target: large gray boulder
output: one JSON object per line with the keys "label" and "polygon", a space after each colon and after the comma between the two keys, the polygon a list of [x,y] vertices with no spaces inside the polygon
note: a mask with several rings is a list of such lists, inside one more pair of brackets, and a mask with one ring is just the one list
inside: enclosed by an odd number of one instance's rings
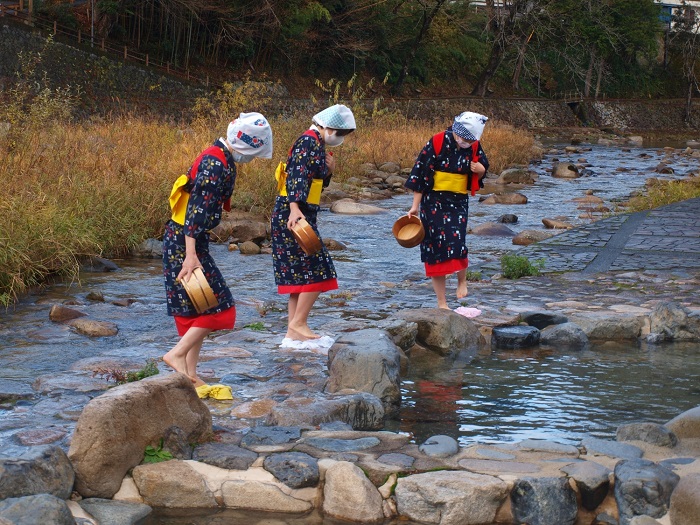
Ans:
{"label": "large gray boulder", "polygon": [[323,513],[333,517],[364,523],[375,523],[383,520],[384,516],[382,504],[382,497],[377,489],[369,480],[361,469],[352,463],[340,461],[331,466],[325,473],[325,482],[323,492]]}
{"label": "large gray boulder", "polygon": [[53,525],[75,525],[75,521],[67,504],[64,500],[49,494],[39,494],[17,498],[10,498],[0,501],[0,523],[8,523],[14,525],[36,525],[40,524]]}
{"label": "large gray boulder", "polygon": [[566,322],[565,323],[548,326],[541,331],[540,344],[556,347],[579,350],[587,348],[589,344],[588,338],[583,330],[577,324]]}
{"label": "large gray boulder", "polygon": [[476,351],[479,346],[483,344],[483,338],[475,324],[469,319],[450,310],[437,308],[433,309],[408,309],[399,312],[394,316],[418,324],[417,342],[430,350],[444,356],[454,354],[458,354],[464,351]]}
{"label": "large gray boulder", "polygon": [[218,506],[215,496],[203,476],[186,462],[178,460],[171,460],[158,463],[139,465],[133,469],[133,480],[145,504],[154,507],[177,508],[214,508]]}
{"label": "large gray boulder", "polygon": [[634,340],[639,338],[645,321],[642,316],[620,315],[612,314],[608,312],[604,313],[574,313],[569,316],[569,321],[574,323],[579,326],[590,340],[608,341],[621,340]]}
{"label": "large gray boulder", "polygon": [[152,510],[150,506],[143,504],[124,501],[115,501],[107,499],[95,498],[89,498],[79,501],[80,507],[97,520],[100,525],[131,525],[138,522],[150,514]]}
{"label": "large gray boulder", "polygon": [[575,521],[578,510],[576,495],[566,478],[554,478],[550,477],[536,478],[525,477],[516,481],[511,492],[511,500],[512,510],[516,523],[526,523],[530,525],[573,525]]}
{"label": "large gray boulder", "polygon": [[617,441],[640,441],[663,447],[675,447],[678,441],[676,435],[667,428],[665,426],[650,422],[644,422],[640,423],[633,423],[622,425],[617,428],[616,435]]}
{"label": "large gray boulder", "polygon": [[656,518],[663,516],[668,511],[672,493],[679,481],[679,476],[666,468],[651,461],[643,459],[636,459],[632,460],[623,460],[616,465],[614,472],[615,476],[614,493],[620,516],[620,525],[629,525],[633,517],[644,515]]}
{"label": "large gray boulder", "polygon": [[332,393],[347,389],[371,393],[381,400],[387,416],[395,415],[399,409],[401,400],[400,383],[400,351],[386,332],[374,329],[367,329],[344,334],[338,339],[329,351],[328,358],[329,379],[325,390]]}
{"label": "large gray boulder", "polygon": [[398,512],[402,516],[425,523],[471,525],[490,523],[494,522],[497,511],[508,495],[508,487],[506,482],[494,476],[462,471],[438,471],[413,475],[398,479],[395,491]]}
{"label": "large gray boulder", "polygon": [[32,448],[17,458],[0,458],[0,500],[44,493],[53,495],[61,499],[68,499],[71,494],[75,477],[72,465],[63,450],[55,446],[41,446]]}
{"label": "large gray boulder", "polygon": [[659,335],[659,340],[696,340],[700,339],[700,316],[694,315],[686,308],[674,302],[663,302],[656,304],[649,315],[650,325],[650,333]]}
{"label": "large gray boulder", "polygon": [[75,489],[85,497],[111,498],[119,489],[123,478],[127,471],[142,462],[146,445],[157,446],[169,427],[178,426],[185,434],[189,442],[195,442],[212,431],[212,422],[210,410],[198,397],[190,379],[182,374],[156,375],[140,381],[118,386],[95,398],[87,404],[78,421],[72,440],[68,455],[72,462],[76,473]]}
{"label": "large gray boulder", "polygon": [[609,469],[597,463],[590,461],[584,461],[564,466],[561,470],[566,473],[575,481],[581,497],[581,505],[586,509],[591,511],[597,508],[603,501],[609,492],[610,484],[609,476],[611,472]]}
{"label": "large gray boulder", "polygon": [[339,421],[349,424],[355,430],[381,430],[384,426],[385,412],[381,400],[372,394],[366,393],[355,393],[357,394],[320,396],[296,398],[290,398],[274,407],[267,419],[267,424],[273,426],[317,426],[325,423]]}

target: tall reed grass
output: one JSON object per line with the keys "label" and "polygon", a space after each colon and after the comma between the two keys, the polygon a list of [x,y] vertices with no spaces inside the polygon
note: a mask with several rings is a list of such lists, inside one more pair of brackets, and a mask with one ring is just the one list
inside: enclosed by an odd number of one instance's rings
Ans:
{"label": "tall reed grass", "polygon": [[[146,238],[159,237],[169,216],[168,197],[173,181],[189,167],[200,151],[225,132],[228,120],[237,115],[214,115],[185,125],[142,118],[136,115],[72,122],[59,115],[30,106],[0,113],[0,122],[10,121],[10,130],[0,137],[0,178],[5,186],[0,195],[0,302],[7,306],[31,287],[43,284],[49,277],[77,278],[81,258],[90,255],[113,256],[125,253]],[[429,137],[439,130],[433,125],[387,114],[378,119],[367,116],[337,151],[337,181],[358,174],[361,163],[393,161],[408,168]],[[273,175],[276,164],[286,158],[288,149],[311,122],[311,114],[270,118],[274,134],[274,158],[239,166],[233,202],[238,209],[269,215],[273,205],[276,187]],[[513,164],[525,164],[539,153],[531,135],[502,123],[489,122],[482,141],[495,172]],[[44,97],[56,108],[66,107],[57,103],[54,97]],[[33,104],[42,103],[35,98]]]}

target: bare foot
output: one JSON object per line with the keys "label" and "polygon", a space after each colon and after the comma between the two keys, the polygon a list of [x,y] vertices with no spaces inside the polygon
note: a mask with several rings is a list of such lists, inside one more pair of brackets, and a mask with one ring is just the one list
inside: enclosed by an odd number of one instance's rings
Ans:
{"label": "bare foot", "polygon": [[438,308],[442,309],[446,309],[451,310],[449,306],[445,303],[443,304],[438,304]]}
{"label": "bare foot", "polygon": [[318,339],[320,338],[320,335],[314,333],[309,330],[309,336],[307,333],[303,333],[290,327],[289,327],[285,337],[293,340],[300,341],[304,341]]}
{"label": "bare foot", "polygon": [[206,383],[197,376],[193,377],[195,378],[192,378],[194,385],[195,388],[205,385]]}
{"label": "bare foot", "polygon": [[196,381],[188,373],[186,361],[184,357],[179,358],[177,357],[170,356],[170,351],[164,355],[162,359],[164,363],[177,372],[187,375],[194,383]]}
{"label": "bare foot", "polygon": [[319,339],[321,336],[312,331],[306,324],[301,325],[288,325],[288,333],[300,334],[299,335],[305,338],[303,339],[297,339],[300,340]]}
{"label": "bare foot", "polygon": [[456,293],[457,299],[461,299],[466,297],[467,295],[467,283],[465,282],[463,283],[458,283],[457,291]]}

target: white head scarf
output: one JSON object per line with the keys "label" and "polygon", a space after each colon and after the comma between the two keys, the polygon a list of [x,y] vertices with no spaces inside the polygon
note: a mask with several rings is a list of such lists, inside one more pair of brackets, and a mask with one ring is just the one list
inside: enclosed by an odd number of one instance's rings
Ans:
{"label": "white head scarf", "polygon": [[272,131],[267,119],[262,114],[255,112],[249,113],[240,113],[240,116],[229,124],[227,131],[227,139],[232,148],[243,155],[271,159],[273,150]]}
{"label": "white head scarf", "polygon": [[353,113],[347,106],[341,104],[337,104],[327,108],[313,116],[313,123],[321,127],[342,130],[352,130],[356,129],[356,124]]}
{"label": "white head scarf", "polygon": [[470,141],[480,140],[483,131],[488,118],[480,114],[471,112],[464,112],[455,117],[452,127],[452,130],[455,134],[464,139]]}

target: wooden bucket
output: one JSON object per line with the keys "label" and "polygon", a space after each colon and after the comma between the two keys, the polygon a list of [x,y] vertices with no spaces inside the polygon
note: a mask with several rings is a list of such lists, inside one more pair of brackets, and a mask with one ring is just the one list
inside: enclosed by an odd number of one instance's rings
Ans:
{"label": "wooden bucket", "polygon": [[304,219],[300,219],[292,228],[292,232],[297,242],[305,253],[310,256],[315,254],[322,249],[322,244],[318,236],[308,222]]}
{"label": "wooden bucket", "polygon": [[201,268],[196,268],[188,280],[182,282],[184,288],[197,312],[200,314],[218,305],[218,302],[212,290],[207,281]]}
{"label": "wooden bucket", "polygon": [[402,247],[411,248],[419,245],[424,238],[425,232],[421,221],[419,217],[413,216],[409,217],[405,214],[395,222],[392,228],[392,232],[397,241]]}

